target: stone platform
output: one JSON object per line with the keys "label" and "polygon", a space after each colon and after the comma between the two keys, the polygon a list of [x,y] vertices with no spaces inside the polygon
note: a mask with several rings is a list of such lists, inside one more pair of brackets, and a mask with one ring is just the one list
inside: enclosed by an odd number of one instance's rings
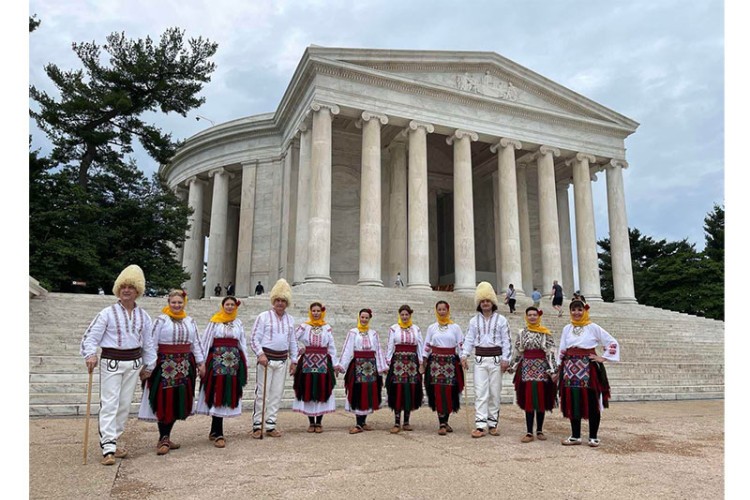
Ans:
{"label": "stone platform", "polygon": [[[698,399],[722,399],[724,395],[724,322],[638,305],[602,303],[592,303],[591,318],[618,339],[622,347],[621,362],[607,366],[613,401],[644,401]],[[30,300],[29,375],[29,416],[72,416],[85,414],[87,373],[78,349],[82,334],[97,312],[113,302],[113,296],[50,293]],[[424,331],[434,320],[434,303],[442,298],[451,304],[452,319],[466,331],[470,317],[475,313],[473,296],[447,292],[417,291],[405,289],[316,284],[293,286],[293,303],[289,310],[298,323],[306,319],[307,304],[318,299],[327,306],[327,321],[332,325],[338,350],[342,346],[347,331],[355,326],[358,310],[366,306],[374,310],[373,325],[385,345],[389,326],[396,322],[398,306],[407,302],[415,311],[413,321]],[[202,332],[211,316],[220,306],[220,298],[188,301],[188,313],[195,318]],[[268,294],[243,300],[239,315],[248,333],[257,314],[270,307]],[[568,322],[567,314],[557,319],[548,299],[543,300],[544,324],[553,331],[557,342],[563,326]],[[513,336],[523,325],[523,310],[532,302],[523,296],[518,301],[516,315],[509,314],[507,307],[501,304],[500,311],[508,318]],[[166,303],[166,298],[143,298],[138,301],[154,318]],[[255,358],[251,355],[248,388],[242,403],[245,408],[251,407],[255,375]],[[511,403],[514,399],[511,375],[506,374],[503,381],[502,402]],[[288,377],[282,408],[290,408],[293,399],[292,380]],[[92,412],[98,411],[98,377],[94,377]],[[468,370],[466,398],[473,403],[472,370]],[[339,407],[343,406],[343,378],[339,376],[336,394]],[[141,396],[138,388],[130,411],[136,413]]]}

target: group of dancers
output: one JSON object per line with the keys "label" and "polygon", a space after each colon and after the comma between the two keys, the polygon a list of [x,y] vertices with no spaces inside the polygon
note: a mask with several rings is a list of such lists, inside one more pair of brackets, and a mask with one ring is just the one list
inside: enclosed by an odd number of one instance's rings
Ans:
{"label": "group of dancers", "polygon": [[[421,407],[426,393],[428,405],[437,415],[439,436],[453,432],[448,417],[459,410],[469,358],[474,360],[475,418],[472,438],[497,435],[503,372],[513,373],[517,404],[526,412],[526,433],[520,441],[546,440],[543,430],[544,414],[559,405],[571,424],[571,435],[561,442],[566,446],[582,444],[581,419],[589,420],[589,446],[599,446],[598,431],[600,416],[610,397],[604,362],[619,361],[619,344],[611,335],[588,318],[588,306],[582,299],[570,302],[571,322],[563,328],[558,351],[551,331],[542,325],[542,310],[532,306],[525,310],[526,325],[512,341],[507,320],[498,311],[498,299],[490,283],[480,282],[475,291],[476,315],[471,318],[466,335],[451,319],[449,304],[441,299],[435,306],[436,321],[427,328],[426,335],[412,321],[413,310],[406,304],[399,308],[397,321],[389,329],[387,343],[383,347],[377,332],[370,327],[373,311],[365,307],[358,312],[357,326],[348,331],[339,357],[331,327],[326,321],[326,308],[320,301],[309,304],[307,321],[297,326],[287,309],[291,303],[291,287],[281,278],[270,291],[271,308],[259,314],[248,337],[237,314],[242,301],[227,295],[201,336],[195,322],[185,311],[187,296],[183,290],[170,291],[167,304],[154,321],[135,302],[146,286],[142,270],[134,265],[127,267],[116,280],[113,291],[119,301],[99,312],[85,332],[80,351],[90,372],[98,365],[97,348],[101,348],[99,432],[104,465],[111,465],[128,454],[116,441],[123,431],[138,378],[144,386],[139,415],[141,419],[158,422],[159,436],[157,454],[164,455],[181,446],[170,439],[173,424],[194,412],[212,416],[209,438],[218,449],[226,446],[222,419],[241,415],[243,390],[247,382],[250,351],[257,358],[252,438],[281,437],[276,422],[287,373],[294,377],[294,410],[308,416],[308,433],[323,433],[323,416],[336,410],[334,391],[338,374],[344,374],[345,410],[357,416],[350,435],[372,430],[366,417],[383,406],[381,392],[385,384],[388,406],[394,413],[393,434],[412,430],[410,414]],[[201,377],[197,401],[193,402],[197,377]]]}

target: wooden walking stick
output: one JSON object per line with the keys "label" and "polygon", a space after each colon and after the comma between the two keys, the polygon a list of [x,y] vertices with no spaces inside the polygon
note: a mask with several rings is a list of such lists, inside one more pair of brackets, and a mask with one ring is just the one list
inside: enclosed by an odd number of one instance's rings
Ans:
{"label": "wooden walking stick", "polygon": [[266,398],[267,394],[267,371],[268,367],[267,364],[264,368],[263,394],[262,410],[262,414],[261,431],[260,439],[264,439],[263,438],[265,423]]}
{"label": "wooden walking stick", "polygon": [[93,368],[89,368],[88,387],[87,401],[85,423],[85,427],[83,445],[83,465],[87,465],[87,454],[89,431],[90,409],[92,394]]}

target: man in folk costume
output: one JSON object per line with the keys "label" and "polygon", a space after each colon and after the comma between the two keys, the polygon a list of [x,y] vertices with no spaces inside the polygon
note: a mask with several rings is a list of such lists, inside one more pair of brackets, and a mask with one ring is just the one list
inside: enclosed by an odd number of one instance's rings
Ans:
{"label": "man in folk costume", "polygon": [[80,352],[85,359],[86,365],[90,372],[98,365],[97,348],[101,348],[100,387],[99,434],[103,457],[101,463],[105,465],[115,465],[115,458],[124,458],[127,454],[125,448],[117,446],[117,441],[124,430],[134,393],[142,367],[155,362],[155,356],[151,344],[152,321],[148,313],[136,304],[136,299],[142,295],[145,289],[145,278],[140,266],[130,265],[124,269],[116,280],[112,291],[119,301],[98,313],[85,332],[82,338]]}
{"label": "man in folk costume", "polygon": [[[261,439],[263,402],[265,397],[265,422],[266,434],[272,437],[280,437],[281,433],[276,427],[277,414],[280,406],[287,372],[294,374],[298,357],[298,348],[294,330],[294,318],[285,311],[291,303],[291,288],[285,279],[279,279],[271,290],[270,297],[272,308],[259,314],[256,318],[251,335],[251,347],[257,357],[255,398],[253,420],[253,438]],[[264,395],[264,376],[267,391]],[[288,362],[289,358],[294,361]]]}
{"label": "man in folk costume", "polygon": [[470,321],[461,356],[462,365],[468,370],[468,357],[474,352],[475,356],[474,369],[475,401],[475,428],[471,437],[478,438],[484,437],[489,429],[489,433],[494,436],[498,435],[497,427],[500,409],[500,399],[502,387],[502,375],[508,368],[511,355],[511,347],[508,321],[498,311],[498,299],[490,283],[482,281],[477,287],[475,293],[475,301],[478,313]]}

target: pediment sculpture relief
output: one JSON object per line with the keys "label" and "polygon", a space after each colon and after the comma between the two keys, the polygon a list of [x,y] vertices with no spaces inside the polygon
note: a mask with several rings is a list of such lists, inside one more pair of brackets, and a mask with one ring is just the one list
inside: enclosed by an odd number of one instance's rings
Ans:
{"label": "pediment sculpture relief", "polygon": [[517,101],[519,96],[519,91],[510,81],[504,81],[497,77],[490,74],[489,70],[482,75],[471,74],[467,72],[455,76],[455,85],[460,90],[513,101]]}

